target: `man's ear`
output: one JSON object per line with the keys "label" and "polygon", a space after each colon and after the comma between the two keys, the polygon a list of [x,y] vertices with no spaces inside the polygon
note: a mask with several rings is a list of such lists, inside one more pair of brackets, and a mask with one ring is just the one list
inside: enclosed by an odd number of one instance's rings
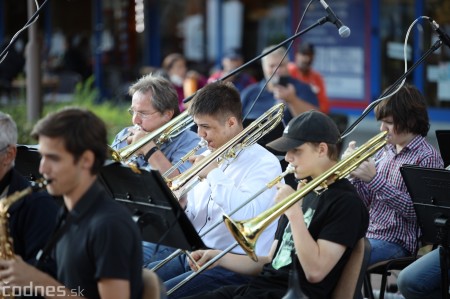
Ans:
{"label": "man's ear", "polygon": [[83,169],[88,169],[89,171],[92,167],[94,163],[95,159],[95,153],[90,150],[86,150],[80,157],[79,162]]}
{"label": "man's ear", "polygon": [[327,143],[323,142],[320,142],[318,148],[319,154],[320,156],[327,155],[328,153],[328,147]]}
{"label": "man's ear", "polygon": [[227,124],[230,128],[236,126],[238,123],[237,118],[233,116],[229,117],[227,120]]}
{"label": "man's ear", "polygon": [[167,110],[163,113],[164,117],[168,120],[171,120],[174,114],[174,111],[172,110]]}

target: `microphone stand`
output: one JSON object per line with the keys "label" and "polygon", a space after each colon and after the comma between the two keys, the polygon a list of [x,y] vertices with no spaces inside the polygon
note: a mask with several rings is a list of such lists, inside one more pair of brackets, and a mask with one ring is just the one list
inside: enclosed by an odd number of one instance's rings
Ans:
{"label": "microphone stand", "polygon": [[8,51],[18,38],[24,30],[26,28],[35,21],[38,17],[41,11],[45,6],[48,0],[45,0],[39,7],[32,16],[27,22],[21,30],[17,33],[16,34],[10,42],[2,51],[0,54],[0,63],[5,59],[8,52]]}
{"label": "microphone stand", "polygon": [[[217,80],[222,81],[227,79],[232,76],[240,72],[245,68],[251,64],[259,60],[265,56],[273,52],[281,47],[285,44],[291,41],[309,31],[316,27],[324,24],[327,22],[332,22],[330,17],[326,16],[318,20],[313,24],[301,31],[281,42],[268,51],[257,56],[240,66],[233,70],[229,73]],[[197,92],[188,97],[183,100],[183,103],[187,103],[195,96]]]}
{"label": "microphone stand", "polygon": [[[432,53],[438,49],[443,43],[441,39],[439,39],[420,57],[418,61],[413,64],[406,72],[395,81],[395,83],[390,86],[378,99],[382,98],[391,93],[404,79]],[[349,134],[362,120],[366,116],[380,103],[377,103],[364,111],[345,131],[341,134],[341,138],[342,138]]]}

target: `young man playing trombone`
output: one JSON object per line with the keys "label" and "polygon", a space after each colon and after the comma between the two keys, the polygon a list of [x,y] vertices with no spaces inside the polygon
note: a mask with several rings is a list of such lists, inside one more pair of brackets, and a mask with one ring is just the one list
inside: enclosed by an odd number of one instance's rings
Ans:
{"label": "young man playing trombone", "polygon": [[[281,167],[277,158],[267,150],[256,143],[238,148],[228,148],[225,152],[235,149],[234,156],[224,155],[220,164],[215,160],[203,168],[198,176],[202,179],[187,195],[186,213],[196,230],[200,235],[222,220],[223,213],[229,213],[234,210],[267,184],[271,179],[281,174]],[[238,143],[242,144],[248,134],[243,134],[242,109],[239,93],[231,83],[219,82],[214,82],[203,87],[192,100],[189,111],[198,127],[198,135],[208,142],[208,151],[201,156],[193,157],[195,167],[210,155],[220,153],[229,141],[243,137]],[[241,283],[248,280],[246,277],[223,268],[217,267],[185,285],[170,295],[170,299],[197,293],[201,291],[215,289],[220,286]],[[191,273],[187,263],[184,258],[181,264],[178,259],[172,261],[155,272],[165,281],[167,290],[171,289]],[[255,216],[272,206],[276,190],[272,188],[265,191],[235,213],[234,216],[240,219],[244,219]],[[215,248],[223,250],[235,242],[222,223],[203,236],[202,240],[208,248]],[[262,236],[256,250],[261,255],[268,254],[275,230],[277,225],[272,225]],[[243,250],[237,247],[231,251],[238,254],[243,254]]]}
{"label": "young man playing trombone", "polygon": [[[245,285],[223,287],[215,291],[196,295],[188,298],[249,298],[282,298],[288,290],[289,272],[294,262],[298,268],[299,284],[304,293],[310,298],[318,299],[329,298],[355,245],[365,234],[368,224],[368,213],[350,182],[346,178],[332,182],[328,176],[323,181],[330,184],[325,188],[321,186],[306,194],[289,208],[284,210],[284,214],[280,219],[272,248],[268,255],[260,256],[257,262],[244,255],[228,254],[213,265],[248,275],[258,275]],[[281,152],[286,152],[285,158],[295,169],[296,179],[316,178],[337,164],[338,154],[339,132],[333,121],[323,113],[315,111],[308,111],[291,120],[285,129],[283,136],[268,144],[267,146]],[[200,266],[218,254],[218,250],[200,250],[191,254]],[[281,202],[295,191],[288,185],[277,184],[276,201]],[[301,191],[303,185],[299,184],[297,193]],[[197,268],[191,263],[192,269]]]}
{"label": "young man playing trombone", "polygon": [[[356,170],[351,173],[351,181],[369,210],[370,220],[367,236],[371,244],[371,253],[369,265],[385,260],[414,255],[418,249],[418,241],[417,236],[418,226],[417,219],[412,200],[400,172],[400,167],[405,164],[414,164],[422,167],[437,168],[443,168],[444,165],[439,153],[425,138],[430,127],[425,98],[416,87],[406,84],[399,89],[395,94],[384,100],[375,108],[375,115],[380,124],[380,131],[387,131],[388,145],[377,153],[374,158],[362,163]],[[349,147],[344,155],[352,152],[355,148],[355,142],[350,142]]]}

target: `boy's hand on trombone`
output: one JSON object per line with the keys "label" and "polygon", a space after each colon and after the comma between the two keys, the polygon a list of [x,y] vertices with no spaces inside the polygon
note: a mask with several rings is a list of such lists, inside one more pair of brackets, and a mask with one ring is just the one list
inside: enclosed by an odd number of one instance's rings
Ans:
{"label": "boy's hand on trombone", "polygon": [[[350,177],[355,178],[357,178],[365,182],[370,182],[376,174],[376,169],[375,162],[373,158],[370,158],[366,161],[365,161],[358,166],[355,170],[350,173]],[[348,147],[342,156],[342,160],[346,158],[350,155],[357,149],[356,145],[356,141],[351,141],[348,146]]]}
{"label": "boy's hand on trombone", "polygon": [[[217,161],[213,161],[210,163],[205,167],[198,173],[198,176],[202,179],[206,178],[206,177],[209,173],[209,172],[218,167],[218,163]],[[189,158],[189,161],[194,165],[206,157],[202,155],[197,155]]]}
{"label": "boy's hand on trombone", "polygon": [[[190,254],[192,258],[196,261],[197,265],[195,265],[189,258],[188,260],[190,268],[194,271],[196,271],[206,263],[222,252],[219,250],[198,250],[196,251],[190,253]],[[208,268],[210,269],[215,267],[219,265],[219,261],[217,261]]]}
{"label": "boy's hand on trombone", "polygon": [[357,149],[356,145],[356,141],[350,141],[347,148],[343,154],[341,158],[342,160],[346,158],[350,155]]}
{"label": "boy's hand on trombone", "polygon": [[[296,191],[290,186],[286,184],[280,183],[279,182],[276,186],[277,190],[278,190],[275,196],[275,200],[277,204],[278,203],[282,201]],[[297,217],[294,215],[302,214],[301,208],[301,204],[302,200],[301,200],[297,203],[293,204],[290,208],[286,210],[284,214],[290,219],[292,217]],[[300,187],[301,183],[299,183],[298,189],[302,188]]]}
{"label": "boy's hand on trombone", "polygon": [[282,183],[277,183],[275,186],[277,190],[275,197],[276,204],[277,203],[281,201],[287,197],[295,191],[292,187],[286,184]]}
{"label": "boy's hand on trombone", "polygon": [[350,174],[351,177],[358,178],[363,181],[367,183],[369,182],[375,177],[376,173],[376,169],[375,162],[373,158],[369,158],[369,159],[363,162],[353,171]]}

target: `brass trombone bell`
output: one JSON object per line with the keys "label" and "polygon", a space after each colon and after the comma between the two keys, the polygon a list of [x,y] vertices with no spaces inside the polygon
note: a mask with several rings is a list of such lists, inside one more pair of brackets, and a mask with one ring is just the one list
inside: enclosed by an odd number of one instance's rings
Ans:
{"label": "brass trombone bell", "polygon": [[256,242],[261,233],[274,221],[279,217],[294,204],[300,200],[306,195],[317,187],[327,182],[331,183],[345,177],[359,166],[364,161],[373,155],[386,144],[386,136],[387,132],[383,131],[368,141],[344,159],[339,162],[316,178],[309,182],[299,190],[293,193],[264,212],[253,218],[241,221],[234,221],[228,215],[223,215],[224,221],[227,227],[236,240],[247,254],[256,262],[258,259],[255,253],[255,248]]}

